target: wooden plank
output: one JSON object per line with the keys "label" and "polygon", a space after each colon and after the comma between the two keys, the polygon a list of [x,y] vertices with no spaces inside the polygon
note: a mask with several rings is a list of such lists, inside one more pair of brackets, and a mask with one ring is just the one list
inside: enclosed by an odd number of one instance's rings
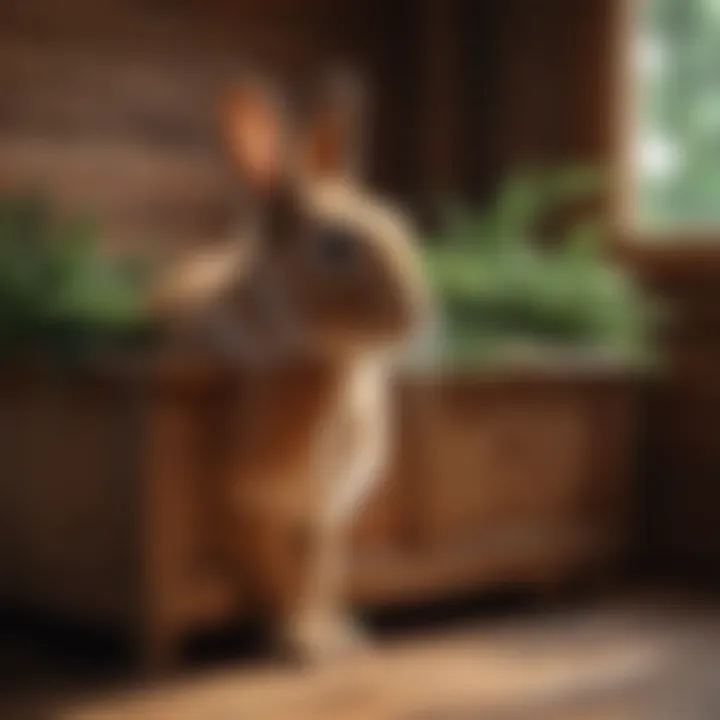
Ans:
{"label": "wooden plank", "polygon": [[428,50],[423,57],[423,122],[421,147],[423,151],[423,189],[427,202],[433,203],[451,196],[458,192],[457,121],[455,114],[458,108],[457,87],[457,53],[455,34],[456,3],[445,0],[424,0],[422,6],[422,29],[425,46]]}
{"label": "wooden plank", "polygon": [[108,242],[126,245],[179,245],[204,241],[226,229],[237,200],[236,182],[220,159],[200,153],[174,153],[151,146],[92,144],[71,145],[48,142],[3,140],[0,144],[0,189],[23,190],[37,188],[48,192],[62,207],[91,210],[99,215],[108,231]]}
{"label": "wooden plank", "polygon": [[131,543],[128,519],[131,513],[130,481],[136,459],[132,452],[132,441],[139,428],[131,405],[115,392],[97,393],[91,388],[49,382],[17,394],[4,388],[9,406],[17,408],[14,447],[15,463],[3,493],[3,504],[10,497],[14,514],[14,578],[14,598],[31,606],[40,606],[78,618],[127,624],[132,614],[130,583],[132,571]]}
{"label": "wooden plank", "polygon": [[290,76],[307,72],[346,45],[348,33],[341,4],[318,0],[300,5],[282,0],[232,3],[183,0],[177,3],[129,4],[114,0],[70,0],[61,6],[49,0],[9,1],[0,7],[0,189],[36,187],[47,190],[64,207],[88,207],[103,218],[111,245],[184,246],[226,233],[237,203],[237,180],[227,169],[219,146],[216,108],[223,91],[232,84],[249,61]]}
{"label": "wooden plank", "polygon": [[242,68],[242,61],[228,55],[211,57],[194,55],[178,58],[168,54],[138,52],[128,48],[122,51],[95,52],[62,46],[40,48],[28,41],[4,40],[0,44],[0,86],[3,92],[3,102],[0,106],[0,134],[74,142],[114,141],[148,143],[171,147],[212,147],[217,133],[217,106],[224,90],[234,82]]}
{"label": "wooden plank", "polygon": [[173,659],[179,635],[190,619],[197,619],[198,610],[191,601],[200,597],[194,590],[192,573],[196,538],[194,521],[193,492],[199,481],[199,443],[202,431],[193,415],[193,405],[162,392],[156,392],[149,396],[143,471],[139,478],[139,505],[136,509],[138,536],[137,568],[139,580],[139,622],[138,649],[148,670],[159,669]]}
{"label": "wooden plank", "polygon": [[[252,48],[254,41],[271,32],[278,33],[291,28],[296,36],[316,33],[328,39],[333,37],[342,5],[325,0],[299,3],[286,0],[244,0],[235,3],[219,2],[206,3],[199,0],[182,0],[178,2],[128,3],[121,0],[6,0],[0,8],[0,27],[6,36],[35,38],[39,43],[59,41],[70,47],[79,46],[102,51],[112,47],[135,48],[139,51],[151,49],[171,52],[178,56],[191,56],[196,53],[221,49],[238,52]],[[273,50],[281,53],[284,43],[279,39],[272,43]]]}

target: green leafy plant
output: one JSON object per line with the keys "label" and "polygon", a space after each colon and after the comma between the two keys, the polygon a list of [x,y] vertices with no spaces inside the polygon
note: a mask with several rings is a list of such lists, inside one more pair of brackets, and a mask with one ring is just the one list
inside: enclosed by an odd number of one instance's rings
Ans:
{"label": "green leafy plant", "polygon": [[79,356],[98,349],[128,345],[144,333],[140,276],[130,264],[103,253],[98,244],[98,234],[92,222],[83,217],[61,218],[42,197],[32,195],[0,196],[0,354],[5,360],[38,356]]}
{"label": "green leafy plant", "polygon": [[442,232],[427,245],[426,256],[429,273],[445,311],[446,352],[452,362],[479,362],[541,351],[606,354],[630,364],[645,363],[652,359],[650,333],[657,312],[631,276],[603,257],[603,230],[593,217],[582,216],[570,223],[550,245],[542,245],[534,238],[537,219],[593,192],[600,186],[597,174],[581,168],[549,173],[530,171],[510,178],[491,205],[483,210],[452,207]]}

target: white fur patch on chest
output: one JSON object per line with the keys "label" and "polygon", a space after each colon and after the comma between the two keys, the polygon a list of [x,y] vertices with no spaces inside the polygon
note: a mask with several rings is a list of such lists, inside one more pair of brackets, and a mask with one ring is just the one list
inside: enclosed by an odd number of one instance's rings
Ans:
{"label": "white fur patch on chest", "polygon": [[349,378],[336,417],[328,420],[319,458],[321,470],[318,475],[325,500],[323,509],[330,521],[339,520],[358,510],[368,492],[372,489],[382,470],[388,455],[389,433],[387,371],[380,363],[368,363],[364,365],[359,365]]}
{"label": "white fur patch on chest", "polygon": [[[322,522],[332,523],[341,521],[358,508],[380,474],[387,456],[389,427],[388,408],[388,381],[386,367],[376,360],[354,364],[323,407],[318,407],[313,415],[303,419],[306,424],[291,452],[284,451],[274,441],[250,456],[257,461],[243,465],[243,471],[236,488],[238,502],[259,512],[290,517],[313,517]],[[263,428],[262,415],[255,417],[253,427],[260,435],[249,439],[251,447],[258,448],[257,437],[278,437],[267,432],[271,428]]]}

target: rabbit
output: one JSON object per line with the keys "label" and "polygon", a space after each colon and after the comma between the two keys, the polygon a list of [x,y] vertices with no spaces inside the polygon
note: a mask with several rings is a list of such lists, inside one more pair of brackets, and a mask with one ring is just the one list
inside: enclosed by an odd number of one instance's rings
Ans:
{"label": "rabbit", "polygon": [[221,135],[229,160],[252,201],[238,235],[212,250],[200,251],[169,270],[154,295],[155,309],[166,317],[196,318],[220,332],[247,381],[239,401],[239,421],[233,444],[233,474],[227,481],[224,536],[246,584],[265,613],[279,646],[301,659],[318,660],[364,645],[363,634],[352,624],[344,600],[347,536],[352,520],[387,465],[390,439],[389,418],[390,386],[397,356],[427,319],[432,305],[412,227],[405,214],[370,193],[363,183],[358,166],[358,130],[363,124],[361,93],[348,78],[324,83],[314,102],[295,121],[272,87],[256,78],[244,78],[221,105]]}

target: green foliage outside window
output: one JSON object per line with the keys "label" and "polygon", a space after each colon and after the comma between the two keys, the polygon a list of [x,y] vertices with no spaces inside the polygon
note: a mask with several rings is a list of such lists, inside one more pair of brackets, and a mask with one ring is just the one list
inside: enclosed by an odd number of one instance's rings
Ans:
{"label": "green foliage outside window", "polygon": [[[637,193],[635,200],[635,219],[642,228],[659,231],[717,226],[720,222],[720,4],[715,0],[644,0],[636,4],[638,13],[635,38],[634,92],[637,121],[633,136]],[[662,238],[662,231],[652,237]]]}

